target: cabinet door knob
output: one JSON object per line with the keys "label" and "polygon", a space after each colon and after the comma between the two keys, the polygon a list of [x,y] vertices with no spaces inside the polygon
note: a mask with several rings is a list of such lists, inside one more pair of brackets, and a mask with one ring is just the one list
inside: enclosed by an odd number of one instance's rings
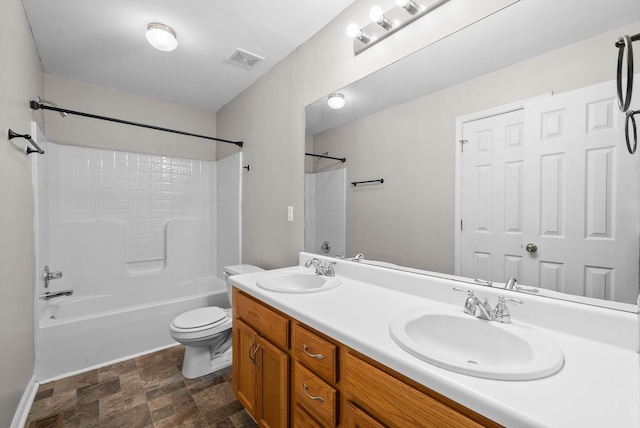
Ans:
{"label": "cabinet door knob", "polygon": [[307,385],[303,383],[303,389],[308,398],[312,399],[313,400],[321,402],[319,403],[324,403],[324,399],[323,398],[319,396],[315,396],[311,395],[307,392],[308,388],[308,386]]}
{"label": "cabinet door knob", "polygon": [[302,347],[305,354],[313,358],[315,358],[321,360],[324,358],[322,354],[321,353],[317,353],[315,354],[308,351],[309,348],[305,345],[307,344],[303,344]]}

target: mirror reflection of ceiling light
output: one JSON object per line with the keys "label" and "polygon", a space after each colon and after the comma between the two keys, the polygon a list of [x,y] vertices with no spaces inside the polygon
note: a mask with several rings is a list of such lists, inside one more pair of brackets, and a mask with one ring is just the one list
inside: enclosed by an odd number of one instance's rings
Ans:
{"label": "mirror reflection of ceiling light", "polygon": [[345,106],[345,102],[344,95],[340,93],[333,93],[328,96],[327,102],[329,106],[333,109],[340,109]]}
{"label": "mirror reflection of ceiling light", "polygon": [[167,25],[159,23],[150,23],[147,28],[146,37],[149,43],[155,48],[162,51],[173,51],[178,45],[176,32],[172,28]]}

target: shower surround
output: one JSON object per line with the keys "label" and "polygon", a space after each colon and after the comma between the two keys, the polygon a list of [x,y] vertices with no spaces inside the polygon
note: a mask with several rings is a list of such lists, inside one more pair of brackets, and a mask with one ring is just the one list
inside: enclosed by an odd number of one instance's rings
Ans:
{"label": "shower surround", "polygon": [[182,311],[208,305],[228,306],[222,272],[223,266],[240,262],[240,207],[241,153],[213,162],[62,145],[46,142],[37,128],[32,130],[46,155],[33,158],[36,201],[37,270],[40,279],[46,264],[53,271],[62,271],[62,278],[51,281],[46,290],[41,279],[37,285],[36,294],[73,289],[73,296],[37,301],[36,312],[38,319],[36,376],[40,380],[53,378],[174,344],[168,329],[169,322]]}

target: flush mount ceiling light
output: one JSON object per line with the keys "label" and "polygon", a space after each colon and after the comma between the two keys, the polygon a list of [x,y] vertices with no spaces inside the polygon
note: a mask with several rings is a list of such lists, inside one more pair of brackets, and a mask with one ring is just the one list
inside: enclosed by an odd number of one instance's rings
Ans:
{"label": "flush mount ceiling light", "polygon": [[328,97],[327,102],[329,106],[333,109],[341,109],[345,104],[345,102],[344,95],[340,93],[331,93]]}
{"label": "flush mount ceiling light", "polygon": [[348,24],[347,33],[353,40],[353,45],[354,55],[357,55],[365,50],[378,43],[423,16],[436,9],[449,0],[395,0],[395,5],[390,9],[385,12],[378,6],[373,7],[370,11],[369,17],[372,22],[362,27],[354,23]]}
{"label": "flush mount ceiling light", "polygon": [[172,28],[165,24],[159,23],[150,23],[147,28],[146,37],[149,43],[155,48],[162,51],[173,51],[178,45],[176,32]]}

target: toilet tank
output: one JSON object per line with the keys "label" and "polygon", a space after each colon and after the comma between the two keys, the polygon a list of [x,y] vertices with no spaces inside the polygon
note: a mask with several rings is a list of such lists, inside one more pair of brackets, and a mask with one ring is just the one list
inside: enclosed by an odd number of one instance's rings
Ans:
{"label": "toilet tank", "polygon": [[223,271],[225,276],[228,296],[230,304],[232,304],[232,287],[229,282],[228,278],[233,275],[251,273],[262,271],[265,269],[253,265],[247,264],[241,264],[237,265],[225,266]]}

